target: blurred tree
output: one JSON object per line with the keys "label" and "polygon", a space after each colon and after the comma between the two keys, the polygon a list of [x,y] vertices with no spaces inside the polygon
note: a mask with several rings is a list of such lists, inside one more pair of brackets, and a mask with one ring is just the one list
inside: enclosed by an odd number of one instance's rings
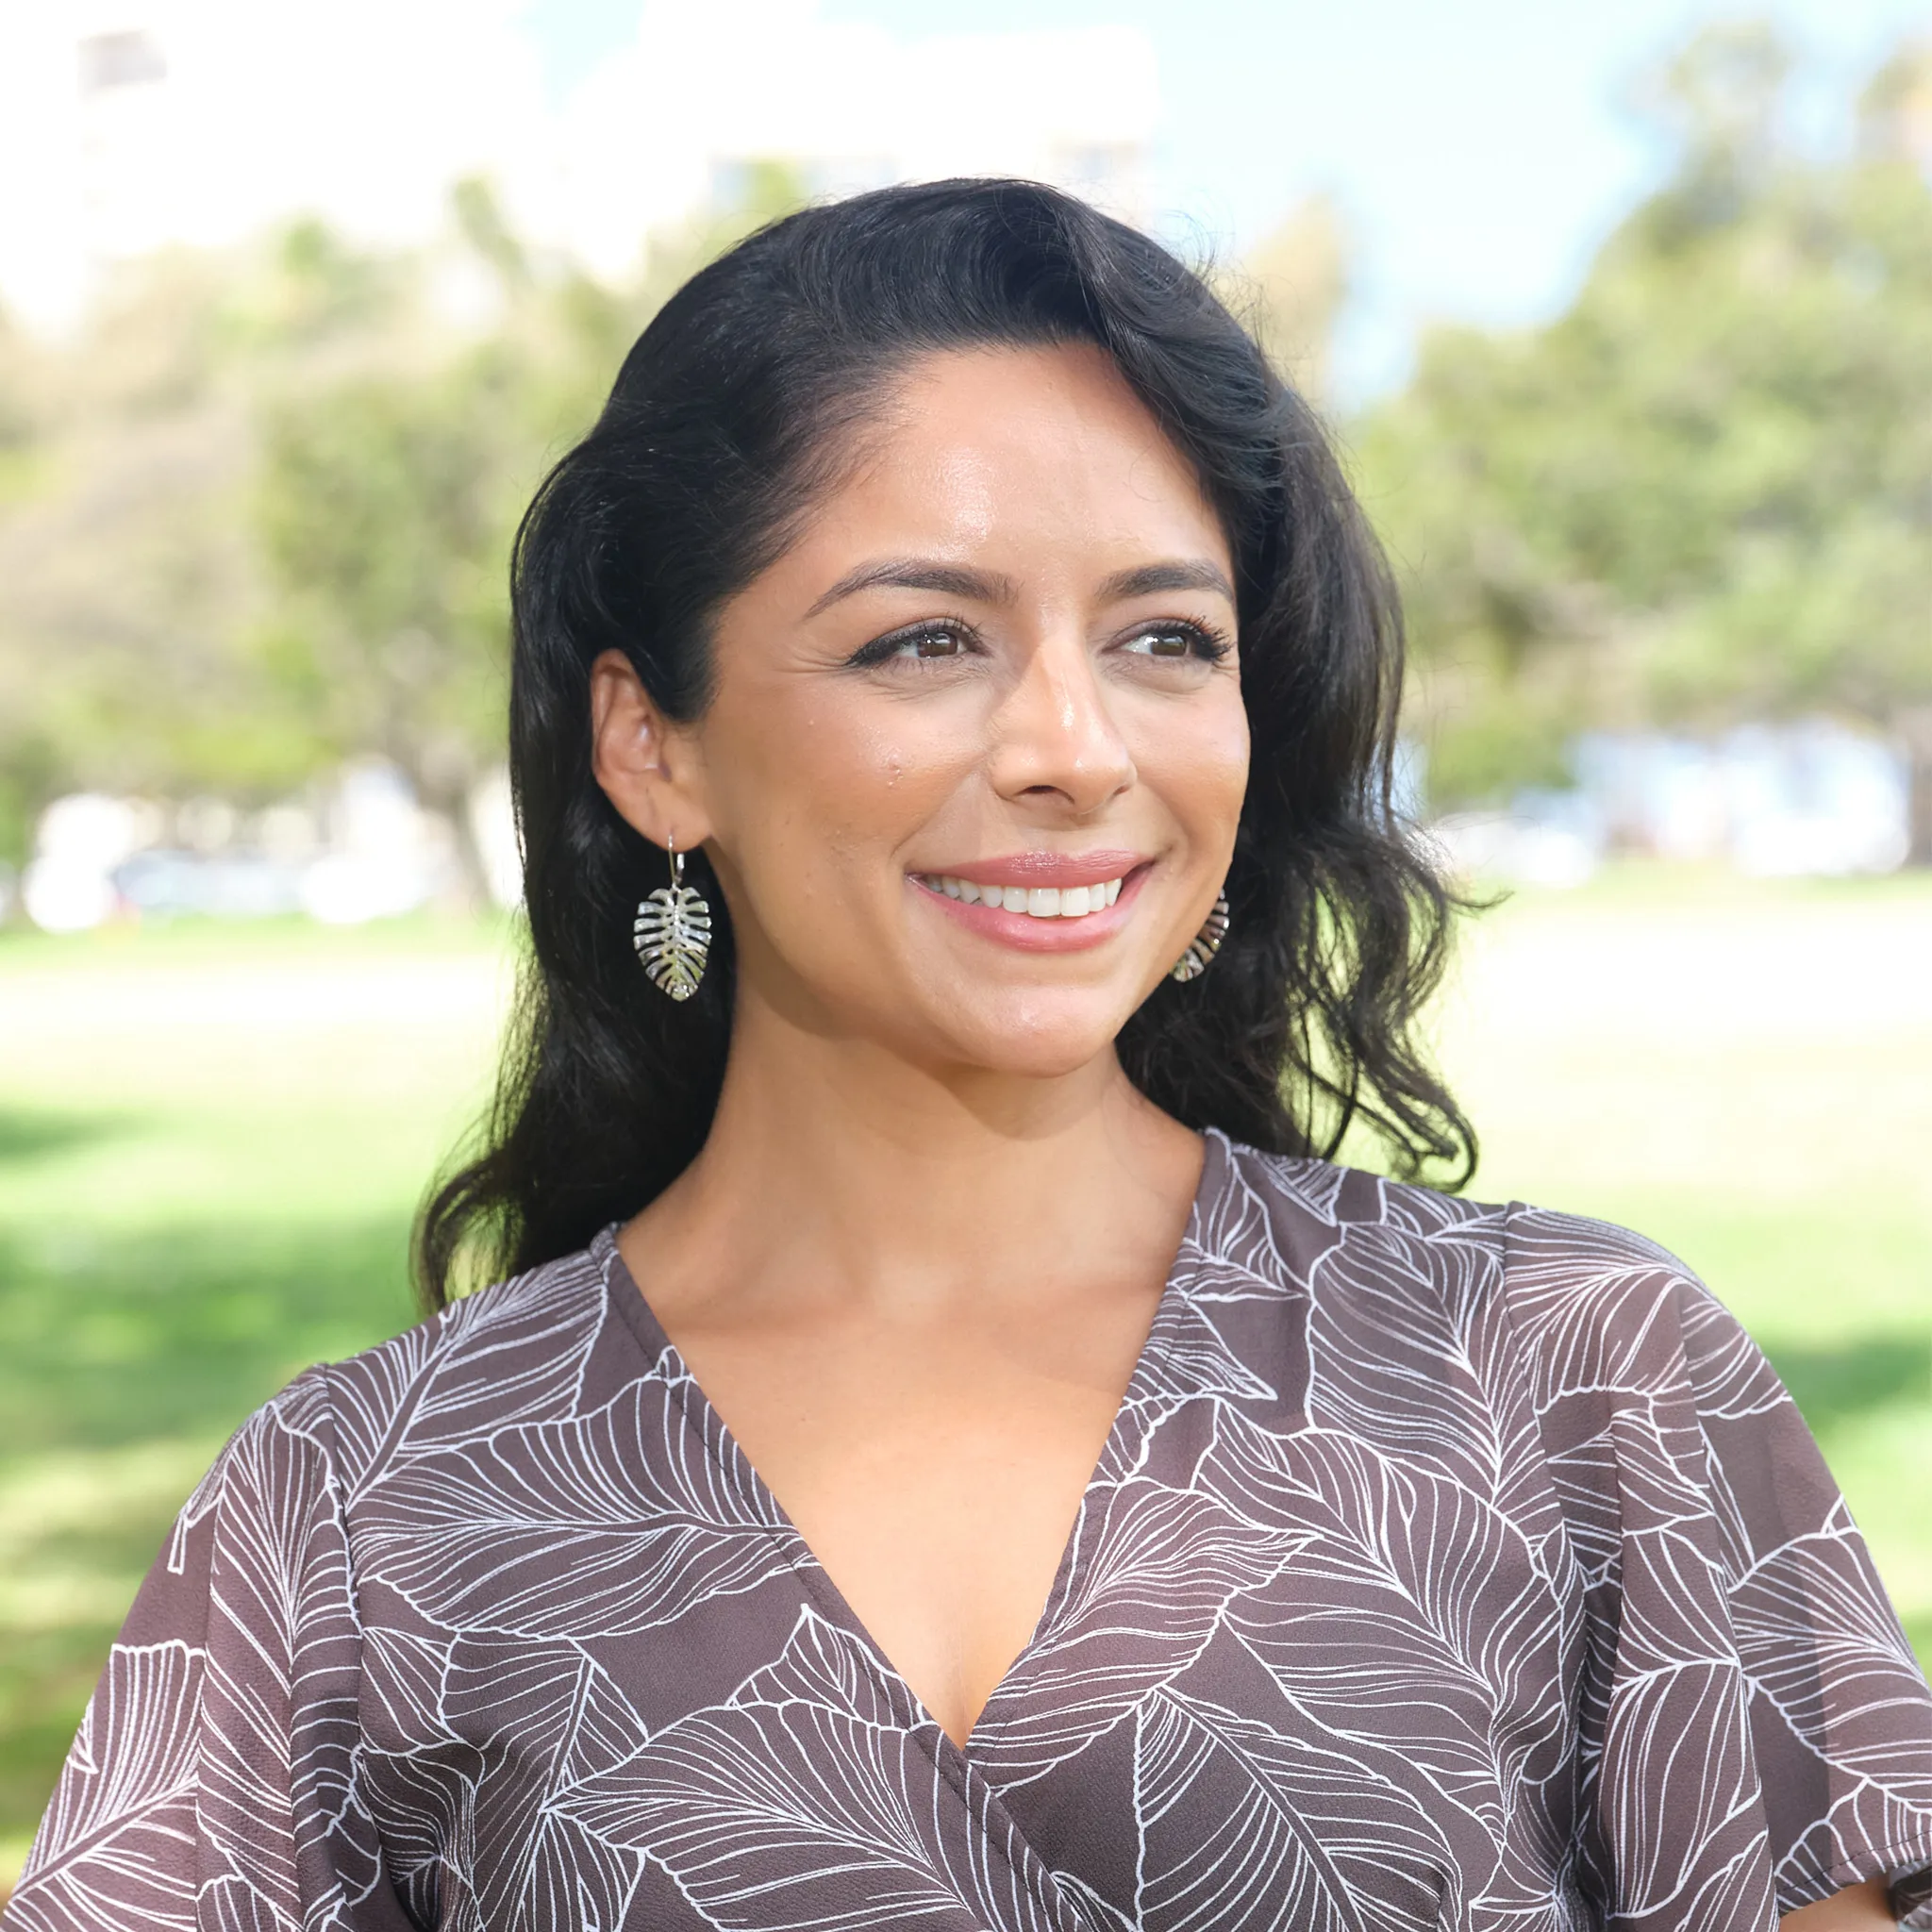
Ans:
{"label": "blurred tree", "polygon": [[506,615],[501,576],[520,490],[533,481],[545,439],[530,423],[541,350],[527,312],[534,299],[531,269],[483,185],[469,181],[452,195],[455,238],[387,288],[375,269],[317,230],[296,230],[285,251],[286,285],[274,310],[284,337],[307,341],[308,353],[287,359],[259,391],[252,525],[274,595],[252,640],[257,660],[285,704],[308,719],[321,760],[380,753],[407,771],[425,803],[451,819],[472,892],[482,891],[482,868],[467,834],[466,792],[500,730]]}
{"label": "blurred tree", "polygon": [[517,517],[549,461],[592,420],[623,355],[648,314],[703,258],[804,197],[787,170],[747,169],[741,203],[654,242],[632,282],[610,288],[523,247],[484,183],[458,185],[444,242],[406,255],[374,256],[305,221],[259,247],[221,255],[176,251],[125,267],[71,341],[37,345],[0,320],[0,860],[22,858],[39,808],[58,791],[89,786],[177,797],[207,790],[266,800],[350,755],[382,753],[408,769],[427,804],[450,813],[475,890],[481,884],[462,804],[468,783],[503,744],[507,552]]}
{"label": "blurred tree", "polygon": [[1900,45],[1869,84],[1859,102],[1858,127],[1860,151],[1877,161],[1932,162],[1932,40],[1909,40]]}
{"label": "blurred tree", "polygon": [[[241,619],[260,592],[242,510],[250,447],[246,391],[235,361],[227,305],[232,265],[176,252],[124,274],[77,340],[59,350],[0,341],[0,858],[19,858],[38,808],[53,791],[81,784],[163,791],[254,783],[301,766],[269,706],[257,731],[234,728],[269,699],[240,651]],[[25,408],[13,370],[29,370]]]}
{"label": "blurred tree", "polygon": [[[502,756],[508,655],[507,560],[516,523],[549,461],[593,420],[623,355],[644,319],[697,265],[751,226],[801,200],[797,181],[780,169],[749,170],[742,205],[658,242],[648,254],[635,292],[615,294],[568,268],[531,261],[484,183],[460,183],[452,198],[457,238],[425,268],[424,295],[464,313],[429,331],[387,326],[325,377],[299,364],[264,411],[257,525],[278,600],[261,637],[262,658],[335,757],[376,750],[408,771],[425,803],[451,817],[472,891],[481,894],[484,875],[462,805],[483,765]],[[325,265],[332,286],[351,271],[333,259]]]}
{"label": "blurred tree", "polygon": [[1248,291],[1234,290],[1236,304],[1285,377],[1318,405],[1327,401],[1331,385],[1330,350],[1337,318],[1347,293],[1345,236],[1337,210],[1327,195],[1315,195],[1305,200],[1251,252],[1244,266]]}
{"label": "blurred tree", "polygon": [[[0,869],[24,857],[32,817],[46,795],[48,753],[33,717],[25,653],[7,649],[4,631],[0,631]],[[0,311],[0,531],[4,531],[9,512],[33,495],[42,465],[43,426],[41,420],[46,374],[33,346]],[[4,612],[4,591],[0,591],[0,612]]]}
{"label": "blurred tree", "polygon": [[1441,328],[1425,340],[1410,389],[1362,424],[1358,445],[1367,496],[1408,580],[1421,705],[1435,741],[1434,784],[1445,803],[1561,774],[1564,741],[1581,724],[1671,720],[1704,724],[1817,708],[1860,715],[1899,736],[1914,760],[1915,857],[1932,859],[1932,199],[1916,140],[1922,55],[1907,49],[1874,83],[1857,158],[1825,163],[1796,153],[1780,130],[1786,58],[1766,28],[1734,27],[1705,32],[1653,83],[1648,98],[1679,144],[1674,178],[1611,235],[1569,312],[1547,327],[1512,334]]}

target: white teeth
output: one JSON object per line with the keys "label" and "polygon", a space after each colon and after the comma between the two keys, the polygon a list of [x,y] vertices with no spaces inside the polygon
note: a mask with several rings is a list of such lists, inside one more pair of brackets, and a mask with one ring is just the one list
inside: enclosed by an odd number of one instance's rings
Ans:
{"label": "white teeth", "polygon": [[931,890],[964,904],[982,904],[991,908],[1026,913],[1035,918],[1077,918],[1105,909],[1116,902],[1124,881],[1119,878],[1087,887],[1029,889],[1018,886],[981,885],[952,875],[918,874],[922,882]]}

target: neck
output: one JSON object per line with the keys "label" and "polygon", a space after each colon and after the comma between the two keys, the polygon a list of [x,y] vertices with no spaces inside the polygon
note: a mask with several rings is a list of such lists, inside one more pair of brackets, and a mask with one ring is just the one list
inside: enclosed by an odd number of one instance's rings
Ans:
{"label": "neck", "polygon": [[[1116,1265],[1120,1253],[1175,1243],[1200,1171],[1199,1139],[1158,1111],[1131,1085],[1111,1048],[1074,1072],[1046,1078],[917,1065],[876,1044],[798,1028],[753,996],[741,995],[720,1105],[705,1148],[689,1172],[646,1214],[654,1249],[683,1257],[678,1275],[795,1282],[799,1291],[904,1304],[984,1292],[988,1280],[1038,1278],[1063,1266]],[[663,1282],[666,1293],[698,1291],[698,1281]]]}

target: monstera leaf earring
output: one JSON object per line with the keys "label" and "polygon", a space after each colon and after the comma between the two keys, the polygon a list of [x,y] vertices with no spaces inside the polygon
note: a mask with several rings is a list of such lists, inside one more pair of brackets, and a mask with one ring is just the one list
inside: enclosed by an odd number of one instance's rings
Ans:
{"label": "monstera leaf earring", "polygon": [[1224,891],[1219,894],[1204,924],[1169,974],[1173,980],[1185,983],[1200,976],[1220,950],[1229,928],[1230,908]]}
{"label": "monstera leaf earring", "polygon": [[711,910],[702,893],[683,883],[684,860],[670,838],[666,840],[672,873],[672,885],[654,890],[638,907],[633,937],[635,950],[650,980],[675,1001],[683,1002],[696,991],[705,971],[711,940]]}

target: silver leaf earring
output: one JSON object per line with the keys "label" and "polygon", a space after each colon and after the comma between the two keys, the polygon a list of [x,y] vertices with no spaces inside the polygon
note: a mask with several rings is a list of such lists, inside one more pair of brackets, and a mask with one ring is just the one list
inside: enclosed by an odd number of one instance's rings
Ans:
{"label": "silver leaf earring", "polygon": [[698,891],[683,884],[684,860],[672,840],[666,839],[672,872],[672,885],[654,890],[638,907],[633,934],[634,948],[652,982],[675,1001],[683,1002],[697,989],[705,971],[711,941],[711,912],[708,902]]}
{"label": "silver leaf earring", "polygon": [[1202,927],[1175,964],[1170,969],[1169,977],[1177,982],[1185,983],[1200,976],[1220,950],[1229,928],[1231,910],[1224,891],[1219,894]]}

